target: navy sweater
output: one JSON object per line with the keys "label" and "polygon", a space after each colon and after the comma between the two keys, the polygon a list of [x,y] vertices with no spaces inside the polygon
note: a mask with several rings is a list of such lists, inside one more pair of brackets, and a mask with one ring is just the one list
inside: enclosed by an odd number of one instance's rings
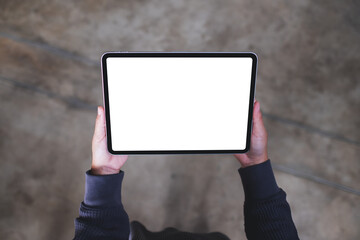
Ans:
{"label": "navy sweater", "polygon": [[[271,166],[270,160],[263,163],[238,170],[242,180],[245,196],[244,211],[246,236],[250,240],[281,240],[285,239],[289,240],[298,239],[298,234],[292,219],[290,207],[286,200],[286,194],[282,189],[277,186]],[[92,175],[89,169],[86,173],[85,197],[80,207],[80,215],[75,221],[75,240],[110,239],[125,240],[129,240],[130,228],[129,219],[121,201],[121,189],[124,172],[122,171],[118,174],[98,176]]]}

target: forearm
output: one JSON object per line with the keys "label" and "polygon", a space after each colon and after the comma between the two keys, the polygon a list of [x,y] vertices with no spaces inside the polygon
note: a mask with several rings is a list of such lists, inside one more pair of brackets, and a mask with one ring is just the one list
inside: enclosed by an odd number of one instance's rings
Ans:
{"label": "forearm", "polygon": [[86,174],[86,187],[84,200],[81,204],[79,217],[75,221],[75,235],[74,239],[78,240],[83,239],[111,239],[128,240],[129,234],[130,232],[129,219],[127,214],[123,207],[121,200],[121,187],[124,174],[122,171],[118,174],[99,176],[91,175],[90,170]]}
{"label": "forearm", "polygon": [[286,200],[286,193],[277,186],[271,166],[270,159],[264,163],[246,168],[239,169],[244,188],[245,196],[244,210],[245,224],[245,230],[248,240],[263,239],[261,240],[272,239],[280,240],[285,239],[298,239],[297,231],[292,219],[290,207]]}

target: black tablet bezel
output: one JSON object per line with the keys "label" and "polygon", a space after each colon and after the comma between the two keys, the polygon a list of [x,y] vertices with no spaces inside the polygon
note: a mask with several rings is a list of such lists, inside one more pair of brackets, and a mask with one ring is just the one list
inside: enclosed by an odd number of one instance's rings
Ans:
{"label": "black tablet bezel", "polygon": [[[101,59],[103,98],[105,110],[106,121],[107,143],[108,150],[111,154],[122,155],[130,155],[153,154],[234,154],[247,152],[250,148],[250,144],[252,128],[252,120],[255,91],[255,85],[257,70],[257,57],[255,53],[249,52],[107,52],[102,55]],[[251,83],[249,105],[248,120],[247,129],[246,146],[244,150],[235,149],[233,150],[153,150],[131,151],[116,151],[112,149],[111,134],[111,127],[110,118],[107,76],[107,70],[106,59],[110,57],[237,57],[252,58],[253,62],[251,76]]]}

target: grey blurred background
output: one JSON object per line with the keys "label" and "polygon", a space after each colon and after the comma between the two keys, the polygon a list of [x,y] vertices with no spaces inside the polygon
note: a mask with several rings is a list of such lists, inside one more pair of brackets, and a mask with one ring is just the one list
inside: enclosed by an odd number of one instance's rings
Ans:
{"label": "grey blurred background", "polygon": [[[72,239],[74,232],[73,222],[84,194],[84,172],[89,169],[91,160],[91,144],[97,105],[102,105],[100,58],[104,51],[254,51],[259,58],[256,98],[260,101],[269,135],[269,155],[272,161],[278,183],[287,193],[295,223],[301,239],[360,239],[360,133],[359,129],[360,121],[360,2],[355,0],[254,1],[250,0],[228,1],[184,1],[180,0],[130,1],[73,1],[55,0],[41,1],[0,0],[0,154],[0,239]],[[131,220],[139,220],[154,232],[172,225],[185,231],[205,232],[222,231],[234,240],[245,239],[243,223],[243,191],[237,171],[239,164],[231,155],[154,155],[150,156],[131,156],[124,167],[123,201]]]}

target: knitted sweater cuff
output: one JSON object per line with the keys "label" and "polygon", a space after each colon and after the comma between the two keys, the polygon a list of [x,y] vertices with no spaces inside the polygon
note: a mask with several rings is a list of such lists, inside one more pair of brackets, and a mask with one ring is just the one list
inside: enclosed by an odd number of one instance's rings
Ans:
{"label": "knitted sweater cuff", "polygon": [[241,168],[238,170],[241,177],[245,195],[245,200],[250,199],[256,200],[260,200],[265,199],[281,191],[277,185],[273,171],[271,165],[270,158],[268,160],[260,164],[255,165],[244,168]]}
{"label": "knitted sweater cuff", "polygon": [[88,206],[105,208],[112,207],[117,207],[122,206],[121,199],[121,191],[122,181],[125,173],[121,170],[118,174],[104,175],[92,175],[90,169],[86,173],[86,178],[85,191],[84,204]]}

